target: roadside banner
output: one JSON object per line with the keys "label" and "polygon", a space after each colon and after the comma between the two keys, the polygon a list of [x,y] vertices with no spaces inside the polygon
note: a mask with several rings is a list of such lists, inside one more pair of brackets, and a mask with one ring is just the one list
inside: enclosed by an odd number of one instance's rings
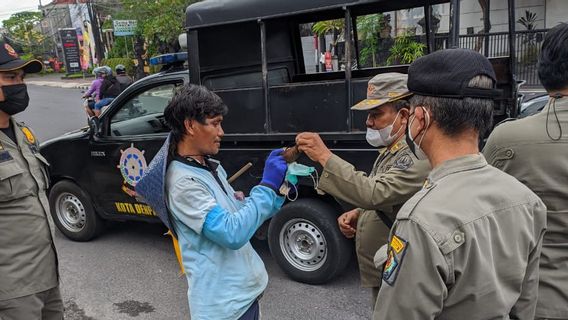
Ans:
{"label": "roadside banner", "polygon": [[59,29],[60,39],[62,46],[65,59],[66,73],[68,74],[77,73],[81,73],[81,63],[80,50],[77,37],[77,31],[73,28],[68,28],[64,29]]}

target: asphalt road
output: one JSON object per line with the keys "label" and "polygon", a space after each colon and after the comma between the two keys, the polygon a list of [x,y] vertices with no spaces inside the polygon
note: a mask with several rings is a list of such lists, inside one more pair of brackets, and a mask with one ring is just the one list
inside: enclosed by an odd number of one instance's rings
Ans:
{"label": "asphalt road", "polygon": [[[179,276],[179,270],[169,239],[162,235],[165,230],[160,225],[143,223],[110,223],[103,234],[91,242],[82,243],[70,241],[60,234],[55,238],[59,257],[62,293],[66,309],[66,320],[139,319],[189,319],[186,278]],[[305,285],[288,279],[277,266],[271,256],[265,241],[253,241],[253,245],[264,261],[270,277],[269,285],[261,302],[263,319],[369,319],[371,315],[370,291],[359,287],[358,271],[354,258],[345,274],[329,284],[318,286]],[[24,121],[33,129],[40,140],[44,141],[87,124],[81,105],[81,92],[77,89],[64,89],[29,85],[31,103],[27,110],[17,116],[17,120]]]}

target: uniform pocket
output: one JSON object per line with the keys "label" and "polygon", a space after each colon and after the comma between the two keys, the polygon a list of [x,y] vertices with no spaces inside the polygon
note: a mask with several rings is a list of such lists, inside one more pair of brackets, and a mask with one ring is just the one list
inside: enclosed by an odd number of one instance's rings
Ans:
{"label": "uniform pocket", "polygon": [[24,172],[24,169],[14,160],[11,160],[0,163],[0,201],[9,201],[20,197],[19,186],[18,181],[21,180]]}

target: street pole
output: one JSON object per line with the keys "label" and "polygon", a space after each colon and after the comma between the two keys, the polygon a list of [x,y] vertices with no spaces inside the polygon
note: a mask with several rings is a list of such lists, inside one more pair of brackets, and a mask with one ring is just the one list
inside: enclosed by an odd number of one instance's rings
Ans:
{"label": "street pole", "polygon": [[103,57],[102,50],[101,38],[100,33],[100,27],[97,16],[94,11],[92,4],[92,0],[88,0],[87,2],[87,6],[89,17],[91,21],[93,35],[95,42],[95,51],[98,65],[99,64],[100,64]]}

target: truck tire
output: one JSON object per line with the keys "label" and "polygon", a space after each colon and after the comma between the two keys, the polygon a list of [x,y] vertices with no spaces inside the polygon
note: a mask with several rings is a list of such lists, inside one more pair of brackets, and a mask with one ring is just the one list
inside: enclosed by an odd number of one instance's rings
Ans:
{"label": "truck tire", "polygon": [[75,241],[89,241],[98,235],[103,227],[103,221],[95,212],[91,201],[88,195],[77,185],[71,181],[63,180],[54,185],[49,195],[49,201],[51,214],[56,225],[61,232],[68,238]]}
{"label": "truck tire", "polygon": [[344,271],[352,256],[353,245],[352,241],[344,237],[337,225],[337,210],[332,206],[318,199],[301,199],[284,206],[271,220],[268,235],[269,247],[273,257],[282,270],[292,279],[301,282],[311,284],[324,284]]}

